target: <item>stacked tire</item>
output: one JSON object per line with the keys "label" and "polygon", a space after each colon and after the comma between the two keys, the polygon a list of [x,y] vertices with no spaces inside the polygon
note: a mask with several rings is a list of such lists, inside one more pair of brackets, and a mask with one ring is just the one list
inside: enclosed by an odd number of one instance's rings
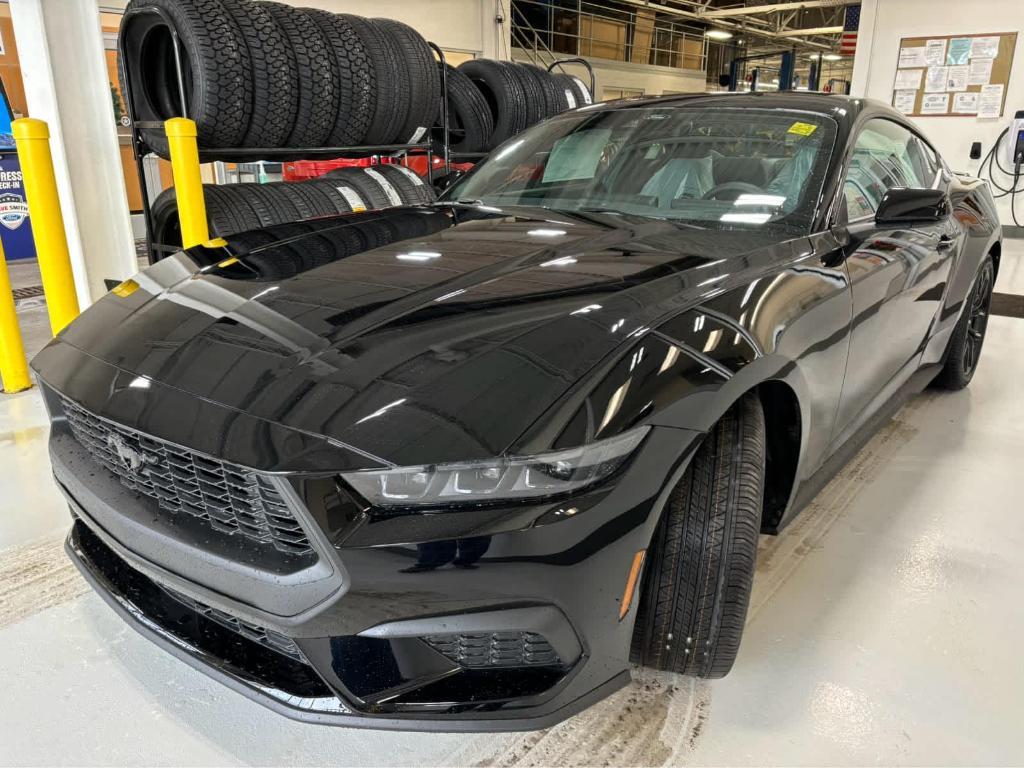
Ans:
{"label": "stacked tire", "polygon": [[[130,0],[123,20],[124,57],[121,75],[130,85],[137,121],[164,121],[185,111],[197,124],[198,142],[207,158],[215,158],[217,148],[303,148],[417,143],[437,121],[441,99],[441,80],[432,49],[416,31],[401,22],[297,8],[270,0]],[[167,142],[161,128],[142,130],[147,145],[160,156],[167,157]],[[185,61],[184,94],[180,93],[172,54],[176,36]]]}
{"label": "stacked tire", "polygon": [[[224,237],[282,224],[305,221],[350,212],[429,203],[435,199],[433,189],[426,181],[405,167],[391,164],[381,164],[365,168],[339,168],[318,179],[295,183],[203,185],[210,237]],[[173,188],[161,193],[153,203],[154,241],[165,246],[182,247],[182,241],[175,192]]]}
{"label": "stacked tire", "polygon": [[446,68],[449,121],[449,145],[455,153],[475,153],[486,152],[536,123],[567,110],[592,103],[593,97],[586,85],[578,78],[565,74],[556,74],[529,64],[481,59],[472,59],[455,68]]}

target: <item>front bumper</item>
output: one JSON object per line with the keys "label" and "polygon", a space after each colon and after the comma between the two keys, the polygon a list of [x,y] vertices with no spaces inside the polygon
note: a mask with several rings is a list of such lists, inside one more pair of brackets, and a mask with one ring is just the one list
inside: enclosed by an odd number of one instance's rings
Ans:
{"label": "front bumper", "polygon": [[237,535],[223,538],[230,544],[216,549],[188,515],[165,515],[93,463],[58,417],[51,432],[51,456],[56,482],[68,500],[75,522],[67,547],[71,558],[104,599],[141,633],[191,665],[249,697],[289,717],[316,723],[390,729],[452,731],[505,731],[547,728],[608,695],[629,680],[629,647],[636,607],[619,616],[624,587],[634,555],[647,547],[665,500],[698,443],[699,433],[655,427],[614,486],[553,505],[380,518],[346,508],[331,477],[273,475],[279,494],[289,499],[316,552],[316,558],[278,558],[271,569],[251,561]]}
{"label": "front bumper", "polygon": [[629,681],[625,670],[562,706],[536,706],[520,714],[481,711],[471,715],[452,715],[426,712],[396,716],[359,711],[324,683],[312,666],[286,658],[242,638],[217,623],[190,613],[162,596],[160,586],[129,566],[96,534],[78,518],[64,546],[71,560],[104,601],[139,633],[179,659],[235,691],[275,711],[296,720],[318,724],[382,729],[463,732],[530,730],[546,728],[592,705]]}

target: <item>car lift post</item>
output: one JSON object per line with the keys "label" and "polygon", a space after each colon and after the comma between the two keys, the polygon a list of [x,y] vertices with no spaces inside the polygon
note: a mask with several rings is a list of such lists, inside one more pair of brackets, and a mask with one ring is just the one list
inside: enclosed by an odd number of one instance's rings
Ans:
{"label": "car lift post", "polygon": [[48,126],[43,120],[22,117],[11,124],[23,173],[23,181],[52,332],[55,336],[79,314],[79,307],[49,141],[50,137]]}
{"label": "car lift post", "polygon": [[808,90],[813,91],[818,91],[820,88],[820,59],[816,58],[810,60],[810,66],[808,80]]}
{"label": "car lift post", "polygon": [[167,120],[164,125],[168,141],[183,244],[184,249],[205,243],[209,240],[209,234],[198,150],[196,123],[190,119],[178,117]]}
{"label": "car lift post", "polygon": [[795,71],[795,51],[784,51],[781,56],[782,60],[779,76],[779,81],[778,90],[783,91],[787,91],[792,90]]}

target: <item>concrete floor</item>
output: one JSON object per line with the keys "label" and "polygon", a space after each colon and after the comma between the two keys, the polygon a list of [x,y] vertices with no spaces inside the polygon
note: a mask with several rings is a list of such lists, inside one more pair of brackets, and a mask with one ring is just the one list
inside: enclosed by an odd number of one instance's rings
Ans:
{"label": "concrete floor", "polygon": [[[34,392],[0,398],[0,673],[5,701],[0,708],[0,764],[280,765],[285,764],[402,765],[618,765],[689,764],[862,765],[866,764],[1017,765],[1024,763],[1024,665],[1019,648],[1024,629],[1024,570],[1019,566],[1024,540],[1019,477],[1024,446],[1024,320],[993,317],[979,373],[968,390],[953,394],[928,391],[910,402],[781,536],[762,540],[751,611],[738,664],[728,678],[710,683],[639,672],[633,685],[560,726],[530,735],[430,735],[332,729],[292,723],[228,691],[141,639],[84,586],[60,551],[67,515],[48,478],[45,414]],[[1024,294],[1024,242],[1009,242],[996,290]],[[25,306],[29,346],[36,350],[45,340],[45,311]]]}

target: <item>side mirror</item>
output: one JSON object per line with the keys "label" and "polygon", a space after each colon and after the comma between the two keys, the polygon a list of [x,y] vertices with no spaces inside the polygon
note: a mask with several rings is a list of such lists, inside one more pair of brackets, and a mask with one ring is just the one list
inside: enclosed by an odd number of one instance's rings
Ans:
{"label": "side mirror", "polygon": [[876,211],[875,222],[883,225],[939,222],[948,217],[951,209],[951,204],[944,190],[920,188],[892,188],[885,193]]}

